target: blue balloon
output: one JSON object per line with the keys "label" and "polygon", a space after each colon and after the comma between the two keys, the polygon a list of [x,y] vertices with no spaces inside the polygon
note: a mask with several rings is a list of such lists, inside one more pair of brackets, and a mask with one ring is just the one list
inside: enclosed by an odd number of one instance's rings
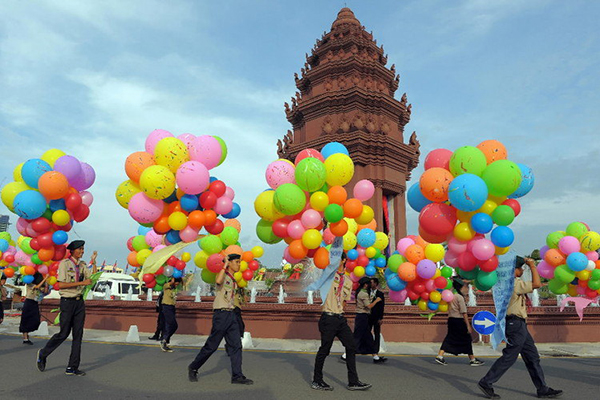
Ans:
{"label": "blue balloon", "polygon": [[383,258],[377,258],[375,261],[375,266],[379,268],[384,268],[386,265],[386,260],[383,256]]}
{"label": "blue balloon", "polygon": [[5,252],[8,248],[9,247],[9,243],[8,241],[4,239],[0,239],[0,252]]}
{"label": "blue balloon", "polygon": [[520,185],[518,189],[507,197],[515,199],[522,197],[529,193],[532,189],[534,185],[535,181],[533,170],[529,167],[521,163],[517,163],[521,171],[522,180]]}
{"label": "blue balloon", "polygon": [[587,268],[588,263],[588,259],[585,254],[579,252],[575,252],[567,255],[567,266],[573,271],[578,272],[583,270]]}
{"label": "blue balloon", "polygon": [[179,231],[174,230],[170,230],[165,236],[168,241],[172,244],[174,244],[180,242],[181,240],[179,233]]}
{"label": "blue balloon", "polygon": [[375,243],[376,239],[376,235],[374,231],[373,230],[368,228],[364,228],[359,231],[357,237],[357,243],[362,247],[366,248],[371,246]]}
{"label": "blue balloon", "polygon": [[216,177],[211,176],[209,179],[209,183],[211,183],[218,180],[218,178]]}
{"label": "blue balloon", "polygon": [[349,152],[347,148],[342,144],[338,142],[331,142],[327,144],[326,144],[321,151],[322,156],[326,159],[330,156],[334,154],[341,153],[349,156]]}
{"label": "blue balloon", "polygon": [[448,194],[451,204],[458,209],[462,211],[468,212],[477,210],[482,207],[488,196],[488,191],[487,186],[483,179],[476,175],[467,173],[458,176],[453,179],[449,186]]}
{"label": "blue balloon", "polygon": [[439,304],[431,301],[428,301],[427,306],[430,310],[435,311],[439,308]]}
{"label": "blue balloon", "polygon": [[180,201],[180,205],[185,212],[190,212],[194,211],[198,207],[199,201],[198,197],[194,195],[186,194],[181,197]]}
{"label": "blue balloon", "polygon": [[405,289],[407,283],[400,279],[398,275],[395,274],[387,276],[387,281],[388,287],[390,290],[399,291]]}
{"label": "blue balloon", "polygon": [[409,189],[407,193],[407,200],[411,208],[419,213],[424,207],[432,202],[423,196],[419,186],[419,182],[415,182]]}
{"label": "blue balloon", "polygon": [[231,219],[236,218],[240,215],[241,211],[241,208],[238,203],[233,202],[233,206],[231,211],[228,213],[223,215],[224,218]]}
{"label": "blue balloon", "polygon": [[491,239],[494,245],[502,248],[510,246],[514,241],[514,234],[511,228],[504,226],[498,226],[492,230]]}
{"label": "blue balloon", "polygon": [[183,275],[183,271],[175,269],[172,275],[173,278],[181,278]]}
{"label": "blue balloon", "polygon": [[365,269],[365,274],[370,277],[375,275],[376,274],[376,270],[375,266],[368,265]]}
{"label": "blue balloon", "polygon": [[24,163],[21,170],[21,174],[23,179],[27,185],[33,188],[38,189],[38,181],[41,176],[46,172],[54,170],[47,162],[40,159],[30,159]]}
{"label": "blue balloon", "polygon": [[370,266],[375,266],[375,261],[376,260],[370,259],[367,265],[367,267]]}
{"label": "blue balloon", "polygon": [[492,230],[493,226],[493,221],[490,215],[483,213],[478,213],[473,215],[470,222],[472,228],[478,233],[483,234],[487,234]]}
{"label": "blue balloon", "polygon": [[65,201],[64,199],[58,199],[56,200],[50,200],[49,205],[50,210],[53,212],[57,211],[58,210],[66,210],[66,206]]}
{"label": "blue balloon", "polygon": [[46,210],[46,200],[42,194],[35,190],[25,190],[16,196],[13,204],[14,212],[21,217],[27,219],[35,219],[41,217]]}
{"label": "blue balloon", "polygon": [[385,275],[387,281],[389,279],[388,276],[393,275],[397,275],[397,273],[392,271],[390,268],[386,268],[384,271],[384,275]]}
{"label": "blue balloon", "polygon": [[351,260],[355,260],[357,259],[359,255],[357,250],[356,249],[352,249],[347,252],[347,258]]}
{"label": "blue balloon", "polygon": [[57,245],[61,245],[67,242],[68,240],[68,235],[65,231],[59,230],[52,234],[52,238],[53,242]]}
{"label": "blue balloon", "polygon": [[145,236],[148,232],[152,230],[152,228],[150,227],[146,227],[141,225],[139,226],[138,227],[138,231],[137,229],[138,235],[143,235]]}
{"label": "blue balloon", "polygon": [[25,284],[29,284],[33,282],[34,280],[34,276],[32,275],[26,275],[22,277],[22,282]]}

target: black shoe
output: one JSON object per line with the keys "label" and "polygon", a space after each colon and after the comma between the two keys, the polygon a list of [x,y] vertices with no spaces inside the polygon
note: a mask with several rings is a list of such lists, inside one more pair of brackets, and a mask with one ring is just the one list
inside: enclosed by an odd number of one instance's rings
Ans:
{"label": "black shoe", "polygon": [[367,383],[363,383],[359,381],[358,382],[351,384],[350,383],[347,387],[347,389],[352,391],[361,390],[366,390],[372,387],[372,385]]}
{"label": "black shoe", "polygon": [[377,359],[373,359],[373,363],[377,363],[375,364],[381,363],[385,363],[388,359],[385,357],[380,357]]}
{"label": "black shoe", "polygon": [[24,339],[23,344],[29,345],[33,345],[33,342],[32,341],[28,339],[29,340],[25,340]]}
{"label": "black shoe", "polygon": [[37,353],[37,362],[36,360],[37,367],[40,372],[42,372],[45,370],[46,364],[46,358],[40,356],[41,348]]}
{"label": "black shoe", "polygon": [[188,367],[188,378],[190,382],[198,382],[198,371]]}
{"label": "black shoe", "polygon": [[160,338],[156,335],[152,335],[154,336],[148,337],[149,340],[158,341],[159,339]]}
{"label": "black shoe", "polygon": [[447,362],[446,362],[444,357],[440,356],[436,356],[435,360],[438,364],[443,365],[447,365]]}
{"label": "black shoe", "polygon": [[478,382],[478,386],[479,388],[487,398],[494,399],[499,399],[500,397],[499,395],[494,393],[494,391],[492,387],[484,386],[481,382]]}
{"label": "black shoe", "polygon": [[318,381],[313,381],[311,384],[311,388],[317,390],[328,391],[332,391],[333,389],[334,388],[323,381],[317,382]]}
{"label": "black shoe", "polygon": [[555,398],[560,396],[564,393],[563,392],[562,390],[556,390],[551,388],[547,388],[547,390],[543,392],[542,393],[538,392],[537,397],[540,398]]}
{"label": "black shoe", "polygon": [[75,368],[68,367],[65,372],[66,375],[85,376],[86,374],[85,372]]}
{"label": "black shoe", "polygon": [[230,381],[232,382],[230,383],[235,384],[252,385],[254,383],[253,380],[249,379],[244,376],[240,376],[242,377],[235,378]]}
{"label": "black shoe", "polygon": [[485,364],[485,362],[480,360],[476,358],[472,360],[470,360],[469,365],[473,367],[477,367]]}
{"label": "black shoe", "polygon": [[161,341],[160,343],[160,347],[163,352],[173,352],[173,348],[172,350],[165,341]]}
{"label": "black shoe", "polygon": [[346,358],[342,356],[341,357],[340,355],[339,362],[344,363],[346,363]]}

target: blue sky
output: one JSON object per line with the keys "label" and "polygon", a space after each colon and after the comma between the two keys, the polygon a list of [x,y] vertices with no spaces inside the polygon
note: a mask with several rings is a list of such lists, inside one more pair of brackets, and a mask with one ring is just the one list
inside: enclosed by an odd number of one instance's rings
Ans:
{"label": "blue sky", "polygon": [[[98,176],[92,189],[95,199],[90,218],[74,230],[89,243],[88,250],[99,249],[101,260],[125,262],[127,238],[136,232],[136,224],[114,199],[115,187],[126,178],[123,165],[126,155],[143,149],[144,138],[156,127],[176,133],[219,134],[229,145],[229,158],[213,172],[234,188],[242,208],[242,244],[258,244],[254,234],[255,216],[252,205],[255,195],[265,188],[264,169],[276,156],[276,141],[291,127],[285,118],[283,104],[296,92],[293,75],[304,65],[304,57],[324,31],[329,30],[340,8],[346,3],[387,52],[401,78],[398,99],[405,91],[414,108],[407,131],[417,130],[424,154],[437,147],[455,148],[493,138],[505,142],[512,160],[530,165],[536,173],[536,188],[522,201],[523,211],[513,224],[517,237],[516,250],[523,252],[540,246],[548,232],[563,229],[570,222],[581,219],[600,231],[599,195],[600,108],[600,30],[597,26],[600,4],[586,1],[333,1],[278,2],[274,1],[102,1],[1,1],[0,5],[0,184],[10,183],[14,166],[27,159],[37,157],[54,146],[94,166]],[[282,246],[268,248],[265,259],[273,263],[281,256]],[[408,231],[416,232],[416,212],[408,211]],[[3,204],[0,213],[8,213]]]}

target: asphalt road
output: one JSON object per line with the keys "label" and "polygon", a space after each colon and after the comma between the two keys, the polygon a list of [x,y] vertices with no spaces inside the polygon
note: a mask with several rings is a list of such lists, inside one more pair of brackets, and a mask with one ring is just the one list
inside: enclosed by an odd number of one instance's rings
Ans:
{"label": "asphalt road", "polygon": [[[0,399],[155,399],[181,399],[191,396],[202,399],[305,399],[309,397],[327,399],[349,398],[406,399],[427,399],[446,400],[483,398],[475,384],[484,375],[494,359],[485,357],[486,365],[477,368],[468,366],[466,357],[448,357],[449,366],[441,366],[433,362],[433,357],[411,356],[390,356],[387,364],[372,364],[370,357],[359,356],[357,366],[360,379],[374,386],[367,392],[349,392],[344,388],[347,381],[345,365],[338,362],[339,355],[331,355],[325,363],[325,380],[336,389],[332,392],[318,392],[310,389],[315,354],[260,351],[244,351],[244,374],[256,382],[253,386],[231,385],[229,360],[224,351],[218,350],[200,372],[198,384],[187,381],[187,366],[199,349],[175,349],[175,353],[162,353],[157,346],[83,343],[81,368],[87,372],[87,376],[81,377],[63,375],[71,345],[67,340],[48,360],[46,372],[40,373],[35,366],[36,351],[47,341],[38,339],[33,347],[22,345],[19,337],[0,335]],[[600,358],[544,358],[542,362],[548,385],[566,391],[562,399],[597,399],[600,392]],[[504,399],[535,399],[535,390],[520,359],[496,386],[496,391]]]}

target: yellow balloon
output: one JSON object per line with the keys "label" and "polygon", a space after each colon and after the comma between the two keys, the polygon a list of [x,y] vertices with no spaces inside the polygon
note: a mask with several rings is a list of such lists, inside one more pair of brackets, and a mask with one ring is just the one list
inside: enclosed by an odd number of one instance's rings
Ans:
{"label": "yellow balloon", "polygon": [[2,189],[0,193],[0,197],[5,206],[10,210],[12,210],[15,197],[22,192],[26,190],[32,190],[32,188],[28,186],[25,182],[21,181],[11,182],[5,185]]}
{"label": "yellow balloon", "polygon": [[171,228],[171,229],[179,231],[185,228],[186,227],[188,222],[187,217],[183,212],[176,211],[171,214],[168,218],[168,223]]}
{"label": "yellow balloon", "polygon": [[242,279],[243,281],[243,277],[241,272],[239,271],[234,273],[234,279],[239,283]]}
{"label": "yellow balloon", "polygon": [[349,156],[342,153],[337,153],[329,156],[324,162],[327,174],[326,183],[331,186],[343,186],[350,182],[354,174],[354,164],[352,160]]}
{"label": "yellow balloon", "polygon": [[461,210],[458,210],[457,213],[457,218],[462,222],[470,222],[472,217],[477,211],[470,212],[466,212]]}
{"label": "yellow balloon", "polygon": [[510,247],[506,247],[502,248],[495,246],[495,255],[502,255],[507,253],[510,249]]}
{"label": "yellow balloon", "polygon": [[587,270],[584,270],[577,272],[576,275],[580,280],[585,281],[589,280],[590,276],[591,276],[591,272]]}
{"label": "yellow balloon", "polygon": [[350,232],[354,234],[356,234],[358,230],[358,226],[357,222],[353,219],[347,218],[345,216],[344,220],[347,222],[348,226],[348,232]]}
{"label": "yellow balloon", "polygon": [[600,234],[594,231],[589,231],[580,238],[581,247],[583,251],[587,252],[592,251],[597,251],[600,247]]}
{"label": "yellow balloon", "polygon": [[432,279],[434,279],[440,276],[441,276],[441,272],[440,269],[436,269],[436,270]]}
{"label": "yellow balloon", "polygon": [[0,260],[0,266],[2,267],[6,267],[4,266],[8,265],[8,262],[4,261],[5,260]]}
{"label": "yellow balloon", "polygon": [[455,238],[462,241],[466,241],[470,240],[474,237],[475,233],[475,232],[470,226],[467,222],[460,222],[454,229],[454,234]]}
{"label": "yellow balloon", "polygon": [[187,263],[188,262],[191,260],[191,254],[188,252],[183,252],[181,256],[181,260]]}
{"label": "yellow balloon", "polygon": [[425,300],[421,299],[420,299],[417,304],[419,309],[423,311],[427,311],[428,307],[427,306],[427,302]]}
{"label": "yellow balloon", "polygon": [[499,197],[491,195],[490,196],[489,194],[488,199],[492,201],[497,205],[499,205],[503,203],[503,202],[507,200],[507,197]]}
{"label": "yellow balloon", "polygon": [[13,180],[17,182],[19,181],[23,181],[22,174],[21,174],[23,163],[19,164],[13,171]]}
{"label": "yellow balloon", "polygon": [[52,215],[52,220],[55,224],[59,226],[63,226],[67,225],[70,221],[70,216],[68,212],[64,210],[56,210]]}
{"label": "yellow balloon", "polygon": [[281,158],[275,161],[283,161],[295,167],[295,164],[291,161],[287,159]]}
{"label": "yellow balloon", "polygon": [[328,195],[324,192],[320,191],[317,191],[312,194],[310,198],[310,203],[311,207],[317,211],[323,212],[325,209],[329,204],[329,199]]}
{"label": "yellow balloon", "polygon": [[355,220],[358,225],[366,225],[370,223],[373,219],[374,217],[374,213],[373,209],[369,206],[364,204],[363,209],[363,210],[360,216],[355,219]]}
{"label": "yellow balloon", "polygon": [[318,230],[314,229],[308,229],[303,233],[302,238],[302,242],[304,246],[308,249],[315,249],[319,247],[322,241],[322,235]]}
{"label": "yellow balloon", "polygon": [[260,246],[254,246],[251,251],[253,255],[255,258],[259,258],[263,256],[264,254],[264,249]]}
{"label": "yellow balloon", "polygon": [[134,182],[130,180],[126,180],[120,184],[117,188],[115,195],[117,201],[121,207],[127,209],[130,201],[133,196],[141,191],[140,187]]}
{"label": "yellow balloon", "polygon": [[242,272],[246,271],[245,270],[249,268],[248,263],[245,261],[243,259],[240,263],[240,270],[238,271]]}
{"label": "yellow balloon", "polygon": [[57,277],[53,276],[50,276],[47,281],[49,285],[52,285],[56,284],[57,280]]}
{"label": "yellow balloon", "polygon": [[365,255],[369,258],[373,258],[376,254],[376,249],[373,247],[368,247],[365,251]]}
{"label": "yellow balloon", "polygon": [[353,271],[356,277],[360,278],[364,276],[365,274],[365,268],[361,266],[356,266]]}
{"label": "yellow balloon", "polygon": [[355,234],[349,231],[343,236],[343,249],[347,251],[356,247],[357,242],[357,238]]}
{"label": "yellow balloon", "polygon": [[497,203],[489,199],[485,201],[483,205],[477,212],[480,212],[485,213],[489,215],[497,208]]}
{"label": "yellow balloon", "polygon": [[53,168],[56,161],[57,160],[61,157],[66,155],[66,153],[61,150],[57,149],[51,149],[47,151],[42,155],[41,159],[45,161]]}
{"label": "yellow balloon", "polygon": [[568,296],[574,297],[578,296],[577,289],[578,288],[574,285],[569,284],[569,287],[567,293],[570,295]]}
{"label": "yellow balloon", "polygon": [[160,165],[154,165],[145,169],[140,178],[140,187],[149,198],[161,200],[167,198],[175,191],[175,176],[167,167]]}
{"label": "yellow balloon", "polygon": [[376,240],[373,246],[374,247],[382,251],[387,247],[389,243],[389,239],[387,235],[383,232],[379,231],[375,233],[376,237]]}
{"label": "yellow balloon", "polygon": [[439,303],[441,300],[441,293],[437,291],[432,291],[431,293],[430,291],[430,296],[429,298],[432,302],[437,303]]}
{"label": "yellow balloon", "polygon": [[254,202],[254,207],[257,214],[263,219],[267,221],[274,221],[285,216],[284,214],[277,210],[274,203],[275,190],[268,190],[263,192],[258,195]]}
{"label": "yellow balloon", "polygon": [[165,137],[158,142],[154,151],[154,159],[157,164],[168,168],[173,173],[177,172],[178,168],[184,163],[190,160],[189,156],[188,149],[184,142],[174,137]]}
{"label": "yellow balloon", "polygon": [[443,245],[439,244],[428,244],[425,249],[425,254],[426,258],[434,262],[438,262],[442,260],[444,258],[445,252]]}
{"label": "yellow balloon", "polygon": [[239,287],[242,288],[246,287],[248,283],[243,279],[241,279],[241,280],[237,282]]}
{"label": "yellow balloon", "polygon": [[137,252],[136,259],[139,265],[143,265],[146,260],[151,253],[152,255],[152,251],[149,249],[143,249]]}
{"label": "yellow balloon", "polygon": [[448,310],[448,304],[441,304],[441,302],[438,308],[438,311],[441,312],[447,312]]}
{"label": "yellow balloon", "polygon": [[204,250],[202,250],[197,253],[196,253],[194,257],[194,261],[195,265],[199,268],[206,268],[207,262],[207,260],[209,256]]}

